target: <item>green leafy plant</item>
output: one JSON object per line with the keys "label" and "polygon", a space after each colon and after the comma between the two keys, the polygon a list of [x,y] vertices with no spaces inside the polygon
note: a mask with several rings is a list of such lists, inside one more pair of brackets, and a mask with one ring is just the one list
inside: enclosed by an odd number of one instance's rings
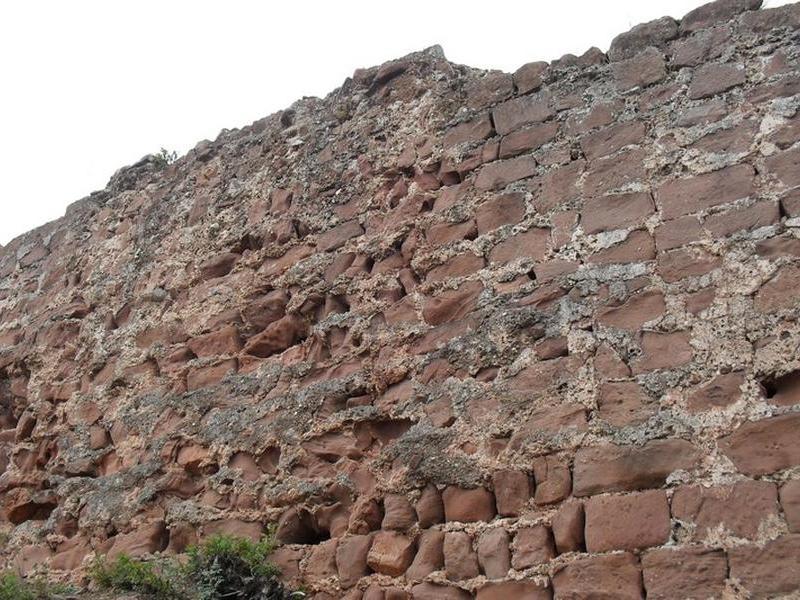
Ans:
{"label": "green leafy plant", "polygon": [[217,535],[189,548],[185,565],[172,558],[162,558],[155,561],[145,562],[122,555],[110,563],[100,558],[92,568],[91,576],[101,588],[119,591],[132,591],[155,600],[293,600],[306,597],[301,592],[288,592],[278,579],[278,569],[267,560],[275,547],[274,539],[270,534],[258,542],[230,536]]}
{"label": "green leafy plant", "polygon": [[177,152],[168,150],[162,147],[158,153],[153,156],[154,161],[160,168],[164,168],[169,165],[176,161],[178,157]]}
{"label": "green leafy plant", "polygon": [[125,555],[121,555],[116,560],[109,562],[102,558],[95,561],[90,570],[90,576],[101,588],[122,591],[136,592],[158,600],[178,600],[184,597],[179,587],[180,579],[180,570],[175,562],[166,560],[155,562],[146,562],[133,559]]}
{"label": "green leafy plant", "polygon": [[67,586],[51,584],[41,579],[25,580],[13,573],[2,573],[0,576],[0,600],[59,600],[74,591]]}

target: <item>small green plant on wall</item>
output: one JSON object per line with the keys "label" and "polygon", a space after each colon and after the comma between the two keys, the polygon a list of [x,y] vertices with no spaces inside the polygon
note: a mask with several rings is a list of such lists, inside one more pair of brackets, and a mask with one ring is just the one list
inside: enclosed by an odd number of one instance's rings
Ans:
{"label": "small green plant on wall", "polygon": [[177,160],[178,156],[176,151],[170,151],[163,147],[162,147],[157,154],[153,155],[154,161],[159,168],[164,168]]}
{"label": "small green plant on wall", "polygon": [[275,547],[274,538],[270,535],[258,542],[230,536],[218,535],[188,549],[184,565],[171,557],[145,562],[122,555],[110,562],[101,558],[92,566],[91,577],[103,589],[125,592],[136,592],[147,598],[159,600],[298,600],[306,596],[300,592],[288,592],[278,579],[279,571],[268,559]]}

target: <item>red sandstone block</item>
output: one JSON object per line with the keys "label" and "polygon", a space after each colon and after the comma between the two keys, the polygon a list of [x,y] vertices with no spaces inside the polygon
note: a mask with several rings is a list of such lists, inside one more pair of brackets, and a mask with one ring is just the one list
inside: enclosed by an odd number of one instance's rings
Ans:
{"label": "red sandstone block", "polygon": [[587,199],[581,212],[581,224],[586,234],[592,234],[610,230],[630,228],[641,225],[655,210],[652,197],[649,192],[634,192],[632,193],[604,196]]}
{"label": "red sandstone block", "polygon": [[800,149],[795,149],[775,154],[765,159],[765,164],[768,172],[774,174],[775,177],[785,185],[789,187],[794,187],[800,185]]}
{"label": "red sandstone block", "polygon": [[636,87],[643,88],[663,80],[666,76],[666,65],[663,53],[655,48],[648,48],[632,58],[618,62],[612,64],[613,74],[619,89],[625,91]]}
{"label": "red sandstone block", "polygon": [[389,494],[384,497],[384,516],[381,527],[384,529],[397,530],[405,530],[411,527],[417,521],[417,517],[413,507],[404,494]]}
{"label": "red sandstone block", "polygon": [[742,395],[741,387],[745,384],[744,372],[738,371],[719,375],[706,384],[693,391],[687,398],[687,407],[690,412],[699,412],[717,408],[724,408],[737,401]]}
{"label": "red sandstone block", "polygon": [[516,181],[530,177],[536,174],[536,160],[530,155],[519,156],[520,157],[491,162],[483,166],[479,172],[475,180],[475,187],[479,190],[483,191],[503,188],[507,185]]}
{"label": "red sandstone block", "polygon": [[726,25],[722,25],[699,32],[692,36],[674,41],[670,46],[671,59],[670,63],[671,67],[696,66],[708,62],[721,56],[730,43],[731,35],[731,29]]}
{"label": "red sandstone block", "polygon": [[555,114],[552,105],[552,96],[548,91],[536,94],[522,97],[511,100],[497,106],[493,111],[493,118],[497,132],[503,136],[526,125],[545,121]]}
{"label": "red sandstone block", "polygon": [[559,205],[573,200],[578,197],[580,193],[577,184],[585,168],[585,161],[575,161],[563,166],[559,167],[547,172],[541,179],[541,194],[535,201],[535,208],[538,213],[545,213]]}
{"label": "red sandstone block", "polygon": [[656,248],[660,252],[672,249],[697,241],[702,237],[703,233],[699,219],[695,216],[690,215],[660,223],[654,230]]}
{"label": "red sandstone block", "polygon": [[466,489],[449,486],[444,491],[442,495],[444,506],[445,520],[466,522],[491,521],[497,513],[493,494],[484,488]]}
{"label": "red sandstone block", "polygon": [[519,259],[528,259],[537,262],[543,260],[547,252],[550,235],[550,230],[543,228],[532,228],[527,231],[511,236],[502,241],[490,250],[489,257],[491,262],[500,264]]}
{"label": "red sandstone block", "polygon": [[502,138],[499,149],[499,158],[509,158],[530,151],[535,150],[555,138],[559,129],[559,124],[556,122],[549,122],[534,125],[529,127],[512,132]]}
{"label": "red sandstone block", "polygon": [[477,225],[478,233],[482,235],[504,225],[511,224],[515,224],[521,221],[525,215],[525,195],[521,193],[510,193],[496,196],[482,204],[476,210],[475,217]]}
{"label": "red sandstone block", "polygon": [[576,452],[573,471],[573,495],[578,496],[586,496],[606,492],[635,490],[661,487],[672,472],[682,469],[688,470],[694,467],[699,454],[695,446],[686,441],[678,439],[652,440],[641,446],[620,446],[608,443],[586,448],[581,448]]}
{"label": "red sandstone block", "polygon": [[155,521],[155,522],[140,526],[130,533],[120,534],[113,538],[113,542],[107,553],[108,558],[112,560],[123,554],[135,558],[162,551],[168,546],[168,533],[164,521]]}
{"label": "red sandstone block", "polygon": [[484,114],[472,120],[459,124],[448,130],[443,139],[443,146],[446,148],[463,143],[472,143],[481,141],[490,138],[495,132],[488,114]]}
{"label": "red sandstone block", "polygon": [[434,484],[428,484],[423,490],[415,507],[420,527],[426,528],[436,524],[444,522],[444,507],[441,495],[438,489]]}
{"label": "red sandstone block", "polygon": [[797,291],[800,284],[800,267],[792,264],[787,264],[778,269],[770,280],[763,284],[756,294],[754,300],[754,305],[757,310],[764,313],[774,312],[783,309],[789,309],[794,307],[800,299]]}
{"label": "red sandstone block", "polygon": [[620,553],[582,558],[567,563],[557,568],[552,578],[555,600],[573,600],[581,598],[607,598],[617,600],[643,600],[642,576],[637,558],[632,553]]}
{"label": "red sandstone block", "polygon": [[657,290],[650,290],[632,296],[620,306],[606,308],[599,311],[597,318],[598,322],[605,326],[634,331],[639,329],[646,323],[658,319],[663,313],[666,307],[662,293]]}
{"label": "red sandstone block", "polygon": [[735,208],[725,213],[709,216],[704,223],[705,228],[716,238],[728,236],[740,231],[751,230],[777,223],[780,219],[780,211],[777,201],[762,201],[745,208]]}
{"label": "red sandstone block", "polygon": [[569,496],[572,488],[572,480],[569,467],[565,458],[554,455],[547,455],[534,459],[534,473],[536,484],[534,498],[535,503],[539,505],[555,504]]}
{"label": "red sandstone block", "polygon": [[640,384],[634,381],[623,381],[619,382],[604,382],[600,387],[597,400],[599,416],[612,425],[620,427],[645,421],[654,411],[649,397]]}
{"label": "red sandstone block", "polygon": [[535,581],[520,580],[518,581],[494,582],[487,583],[478,589],[477,593],[476,600],[551,600],[552,596],[551,590],[543,584]]}
{"label": "red sandstone block", "polygon": [[602,158],[591,162],[584,183],[584,193],[589,196],[598,196],[623,187],[643,179],[646,175],[644,161],[647,155],[645,150],[640,148],[632,148],[621,152],[615,156]]}
{"label": "red sandstone block", "polygon": [[516,470],[506,470],[494,471],[493,478],[493,483],[498,515],[504,516],[518,516],[526,506],[532,495],[532,488],[530,476],[527,472]]}
{"label": "red sandstone block", "polygon": [[746,81],[746,76],[744,64],[721,63],[703,65],[697,69],[692,79],[688,92],[689,99],[700,99],[724,92],[742,84]]}
{"label": "red sandstone block", "polygon": [[261,332],[250,338],[246,343],[243,350],[245,354],[265,358],[277,353],[282,352],[295,344],[306,335],[307,325],[304,319],[294,314],[289,314],[270,324]]}
{"label": "red sandstone block", "polygon": [[673,18],[667,16],[644,23],[638,24],[626,32],[619,34],[612,40],[609,50],[609,60],[617,61],[634,56],[638,53],[650,47],[662,47],[670,40],[678,36],[678,24]]}
{"label": "red sandstone block", "polygon": [[742,12],[753,10],[757,10],[761,5],[761,0],[717,0],[703,5],[688,12],[680,21],[680,31],[684,34],[706,28],[715,25],[716,23],[729,21]]}
{"label": "red sandstone block", "polygon": [[706,274],[721,266],[722,262],[720,258],[701,248],[687,247],[689,248],[680,248],[659,254],[657,270],[660,276],[668,283],[673,283],[689,277],[698,277]]}
{"label": "red sandstone block", "polygon": [[472,600],[472,594],[460,588],[431,583],[422,583],[414,586],[411,591],[413,600]]}
{"label": "red sandstone block", "polygon": [[782,594],[796,592],[800,587],[800,568],[798,568],[798,557],[800,557],[800,534],[789,534],[768,542],[764,546],[754,545],[733,546],[729,551],[730,577],[739,581],[745,589],[750,592],[752,598],[772,598]]}
{"label": "red sandstone block", "polygon": [[573,500],[564,503],[553,517],[551,525],[556,549],[559,554],[570,552],[580,552],[585,546],[584,540],[585,518],[583,502]]}
{"label": "red sandstone block", "polygon": [[547,562],[555,557],[555,550],[551,531],[544,524],[531,527],[526,527],[518,530],[514,538],[513,546],[512,565],[515,570],[523,570]]}
{"label": "red sandstone block", "polygon": [[592,553],[616,550],[634,550],[663,544],[668,540],[671,532],[669,506],[665,492],[661,490],[653,490],[627,495],[612,495],[589,498],[585,503],[586,533],[586,547],[588,552]]}
{"label": "red sandstone block", "polygon": [[671,219],[750,196],[754,193],[754,171],[751,165],[735,165],[704,174],[670,181],[660,186],[656,191],[656,200],[665,219]]}
{"label": "red sandstone block", "polygon": [[511,566],[510,537],[507,531],[502,528],[496,528],[483,532],[477,540],[477,551],[481,572],[489,579],[502,579],[506,577]]}
{"label": "red sandstone block", "polygon": [[753,143],[758,129],[758,123],[754,120],[746,120],[733,127],[728,128],[715,131],[702,137],[690,146],[693,149],[705,152],[714,153],[733,154],[747,152]]}
{"label": "red sandstone block", "polygon": [[434,246],[439,246],[466,239],[473,239],[478,236],[478,232],[475,221],[470,219],[461,223],[438,223],[431,226],[426,232],[426,239],[428,243]]}
{"label": "red sandstone block", "polygon": [[645,125],[640,121],[628,121],[622,123],[618,123],[586,135],[580,141],[581,147],[587,159],[594,160],[614,153],[626,146],[642,143],[646,133]]}
{"label": "red sandstone block", "polygon": [[800,479],[795,479],[787,482],[781,486],[780,493],[780,501],[788,527],[789,531],[793,533],[800,533]]}
{"label": "red sandstone block", "polygon": [[704,539],[707,531],[720,525],[737,537],[754,539],[762,522],[771,517],[778,518],[778,496],[775,484],[770,482],[756,481],[742,481],[730,486],[719,486],[708,488],[697,486],[682,486],[675,491],[672,500],[672,513],[675,518],[695,525],[695,535],[698,540]]}
{"label": "red sandstone block", "polygon": [[325,252],[335,250],[344,245],[349,239],[363,235],[364,231],[358,221],[347,221],[319,235],[317,241],[317,247],[320,251]]}
{"label": "red sandstone block", "polygon": [[691,546],[650,550],[642,557],[643,577],[648,600],[673,600],[678,589],[685,598],[722,598],[727,576],[727,563],[724,551]]}
{"label": "red sandstone block", "polygon": [[434,297],[425,300],[422,311],[423,317],[428,324],[437,325],[462,318],[477,308],[477,301],[484,288],[481,281],[469,281],[462,283],[456,290],[446,290]]}
{"label": "red sandstone block", "polygon": [[641,373],[658,369],[668,369],[680,367],[692,361],[693,351],[690,342],[690,333],[683,331],[665,333],[650,331],[643,331],[641,337],[641,344],[642,354],[634,363],[633,368],[635,374]]}
{"label": "red sandstone block", "polygon": [[187,344],[197,357],[211,357],[221,355],[225,355],[236,354],[242,347],[242,343],[238,330],[235,325],[230,325],[219,330],[200,336],[191,339]]}
{"label": "red sandstone block", "polygon": [[740,26],[744,32],[759,34],[766,33],[772,29],[780,27],[788,27],[794,29],[800,28],[800,8],[794,3],[785,6],[751,11],[744,14],[740,19]]}
{"label": "red sandstone block", "polygon": [[331,539],[313,546],[307,559],[303,566],[303,572],[306,579],[313,582],[337,576],[337,566],[336,559],[338,543],[337,539]]}
{"label": "red sandstone block", "polygon": [[430,282],[435,282],[454,277],[462,277],[467,276],[480,270],[485,266],[485,259],[470,252],[465,252],[451,258],[444,263],[430,270],[426,276],[426,280]]}
{"label": "red sandstone block", "polygon": [[797,442],[797,433],[800,429],[800,413],[790,413],[757,421],[744,423],[730,434],[719,439],[718,445],[722,453],[732,460],[739,471],[750,476],[764,475],[800,464],[800,446]]}
{"label": "red sandstone block", "polygon": [[477,554],[473,549],[471,536],[464,532],[449,532],[445,534],[443,549],[445,572],[448,579],[452,581],[459,581],[477,577],[480,573]]}
{"label": "red sandstone block", "polygon": [[418,548],[416,555],[411,565],[406,572],[405,577],[411,581],[416,581],[421,580],[428,576],[432,572],[440,570],[444,567],[444,545],[445,533],[441,531],[433,529],[424,529],[417,541]]}
{"label": "red sandstone block", "polygon": [[367,563],[372,570],[378,573],[395,577],[401,576],[412,563],[415,553],[414,541],[397,532],[381,531],[376,534],[367,556]]}
{"label": "red sandstone block", "polygon": [[517,88],[518,94],[527,94],[538,89],[542,84],[549,67],[547,62],[540,61],[538,62],[528,63],[519,68],[513,75],[514,82]]}
{"label": "red sandstone block", "polygon": [[636,230],[629,233],[626,239],[619,243],[594,253],[587,258],[587,262],[605,265],[605,264],[639,262],[651,260],[655,257],[655,248],[653,239],[649,233],[645,230]]}
{"label": "red sandstone block", "polygon": [[491,71],[476,80],[472,80],[465,86],[466,100],[467,106],[474,109],[479,109],[493,105],[506,99],[513,95],[514,88],[512,75],[498,71]]}
{"label": "red sandstone block", "polygon": [[221,277],[227,275],[241,256],[235,253],[225,253],[211,258],[201,263],[198,267],[201,279],[206,280]]}

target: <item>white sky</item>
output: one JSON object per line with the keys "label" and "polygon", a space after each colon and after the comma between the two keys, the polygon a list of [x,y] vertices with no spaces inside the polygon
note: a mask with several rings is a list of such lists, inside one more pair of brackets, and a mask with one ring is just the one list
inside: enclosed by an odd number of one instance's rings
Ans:
{"label": "white sky", "polygon": [[[578,55],[593,45],[606,50],[613,36],[636,24],[668,14],[677,18],[704,2],[700,0],[561,0],[554,2],[507,0],[406,0],[399,2],[340,0],[249,1],[241,0],[0,0],[0,225],[0,245],[30,229],[62,215],[68,204],[105,185],[114,170],[162,147],[184,153],[202,139],[214,139],[221,128],[240,127],[283,108],[302,96],[323,96],[342,83],[358,67],[368,67],[438,43],[452,62],[511,71],[529,61],[555,59],[568,52]],[[766,6],[785,4],[788,0],[767,0]]]}

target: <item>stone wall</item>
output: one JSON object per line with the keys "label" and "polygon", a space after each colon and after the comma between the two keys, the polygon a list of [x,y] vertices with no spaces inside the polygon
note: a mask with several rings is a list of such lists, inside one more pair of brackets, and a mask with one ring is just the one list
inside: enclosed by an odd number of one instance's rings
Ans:
{"label": "stone wall", "polygon": [[718,0],[683,17],[645,23],[617,37],[607,55],[595,49],[552,62],[527,64],[512,75],[454,65],[436,47],[372,69],[361,69],[325,99],[310,98],[240,130],[226,131],[167,167],[150,157],[115,174],[106,189],[74,204],[63,218],[30,232],[0,250],[0,485],[5,561],[25,574],[41,570],[77,577],[95,554],[180,552],[195,539],[218,531],[256,537],[273,523],[283,544],[274,556],[288,581],[310,590],[313,599],[706,598],[759,598],[798,594],[800,570],[800,5],[759,10],[755,0]]}

